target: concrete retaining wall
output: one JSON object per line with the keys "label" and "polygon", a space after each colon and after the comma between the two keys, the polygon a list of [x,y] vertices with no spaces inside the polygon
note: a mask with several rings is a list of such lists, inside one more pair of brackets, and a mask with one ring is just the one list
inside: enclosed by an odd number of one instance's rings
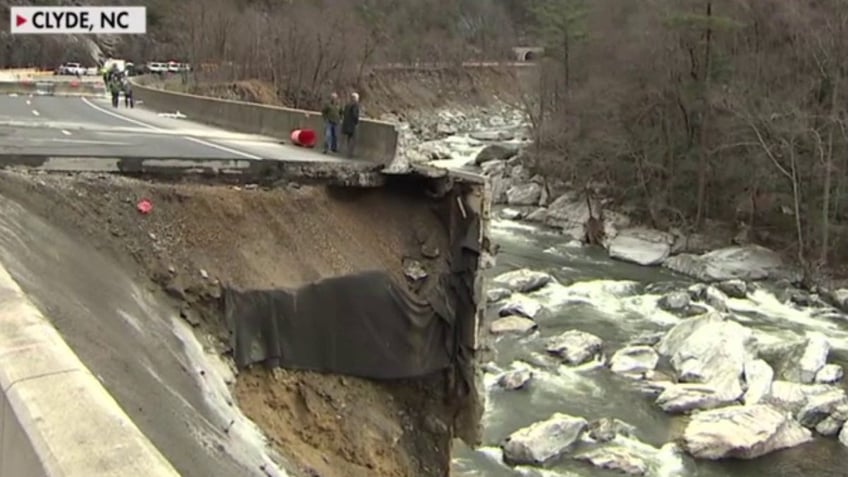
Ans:
{"label": "concrete retaining wall", "polygon": [[179,477],[178,473],[141,432],[68,346],[53,327],[28,300],[10,275],[0,265],[0,413],[0,477],[107,477],[120,476]]}
{"label": "concrete retaining wall", "polygon": [[[136,79],[133,92],[137,100],[143,101],[144,106],[159,111],[168,112],[179,111],[191,119],[238,132],[256,134],[280,138],[283,142],[288,142],[291,131],[301,128],[311,128],[319,134],[319,147],[323,140],[323,122],[318,112],[206,97],[169,91],[144,85],[145,79]],[[396,127],[390,123],[373,120],[362,120],[359,125],[355,156],[382,164],[388,164],[394,159],[397,148],[398,134]]]}

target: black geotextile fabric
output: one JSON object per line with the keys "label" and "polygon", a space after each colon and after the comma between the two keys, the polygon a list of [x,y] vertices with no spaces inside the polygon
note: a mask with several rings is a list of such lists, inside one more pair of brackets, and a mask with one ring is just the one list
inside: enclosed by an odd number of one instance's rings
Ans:
{"label": "black geotextile fabric", "polygon": [[[443,202],[447,208],[451,245],[449,257],[449,272],[433,278],[439,281],[425,296],[417,296],[404,284],[399,284],[383,271],[371,271],[327,279],[295,289],[259,290],[238,290],[228,287],[223,290],[225,314],[236,364],[240,369],[258,363],[290,369],[303,369],[377,379],[390,379],[420,377],[467,360],[470,355],[461,343],[468,342],[463,334],[474,327],[457,327],[457,318],[471,321],[476,310],[473,299],[474,275],[477,266],[479,220],[454,198]],[[464,385],[470,383],[471,376],[463,376]]]}

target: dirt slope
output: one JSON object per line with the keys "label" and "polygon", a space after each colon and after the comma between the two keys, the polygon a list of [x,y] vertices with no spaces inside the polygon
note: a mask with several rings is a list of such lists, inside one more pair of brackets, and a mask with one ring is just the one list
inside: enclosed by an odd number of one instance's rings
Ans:
{"label": "dirt slope", "polygon": [[[208,304],[220,293],[217,283],[266,288],[298,285],[321,278],[366,269],[389,270],[401,280],[401,260],[405,255],[418,258],[422,240],[435,240],[441,250],[446,250],[446,235],[430,204],[401,189],[341,191],[320,187],[292,185],[272,190],[184,184],[156,184],[134,179],[102,175],[57,175],[4,172],[0,174],[0,192],[56,224],[89,240],[92,246],[115,255],[144,278],[150,278],[178,300],[184,318],[197,327],[197,332],[217,337],[213,342],[223,354],[228,352],[219,312]],[[234,392],[243,411],[263,429],[280,452],[301,467],[305,474],[326,477],[372,477],[443,476],[448,475],[451,411],[441,398],[442,375],[406,383],[383,383],[308,372],[254,369],[239,375]],[[152,201],[153,212],[142,216],[135,207],[142,197]],[[435,259],[429,267],[444,267],[443,259]]]}

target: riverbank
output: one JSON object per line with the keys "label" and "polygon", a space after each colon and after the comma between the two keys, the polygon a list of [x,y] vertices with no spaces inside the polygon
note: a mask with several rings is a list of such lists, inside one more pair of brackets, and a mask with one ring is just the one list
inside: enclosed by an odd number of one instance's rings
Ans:
{"label": "riverbank", "polygon": [[[751,459],[748,469],[768,469],[767,475],[797,475],[785,469],[816,471],[813,475],[840,475],[835,460],[847,453],[848,430],[842,431],[848,400],[842,380],[846,343],[844,289],[808,290],[801,287],[800,272],[779,253],[758,245],[742,242],[731,228],[714,223],[708,235],[650,229],[633,220],[625,207],[615,208],[599,194],[588,201],[583,193],[533,174],[525,152],[527,134],[519,113],[505,105],[494,121],[489,111],[470,117],[447,110],[402,130],[428,132],[409,136],[406,157],[414,161],[479,171],[490,178],[495,202],[495,228],[508,227],[492,236],[502,248],[489,279],[488,330],[495,359],[488,366],[487,445],[478,451],[458,449],[454,468],[462,475],[513,475],[511,468],[523,475],[604,475],[602,468],[637,475],[745,475],[738,467],[706,464],[715,460]],[[586,247],[582,242],[590,205],[594,213],[605,210],[603,247]],[[581,265],[589,256],[593,267],[602,262],[608,267],[640,269],[638,281],[617,279],[612,269],[585,277]],[[780,453],[781,470],[763,464],[761,456],[797,446],[804,451]],[[635,419],[620,407],[625,400],[638,401],[640,417]],[[627,396],[605,405],[591,401],[607,394]],[[578,402],[564,407],[563,388]],[[804,452],[820,456],[820,465],[802,458]],[[534,251],[525,243],[546,244]]]}

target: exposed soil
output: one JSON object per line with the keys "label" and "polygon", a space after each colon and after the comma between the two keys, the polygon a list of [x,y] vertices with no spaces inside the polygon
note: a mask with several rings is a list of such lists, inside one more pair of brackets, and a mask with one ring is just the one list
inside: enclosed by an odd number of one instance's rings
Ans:
{"label": "exposed soil", "polygon": [[[364,270],[385,269],[403,281],[402,257],[419,258],[431,271],[446,267],[444,256],[429,261],[420,255],[421,241],[434,241],[442,251],[448,249],[445,231],[430,202],[401,187],[369,190],[337,190],[321,187],[292,185],[271,190],[257,188],[192,184],[166,184],[108,175],[1,172],[0,191],[51,222],[89,240],[92,246],[112,254],[137,271],[140,279],[151,279],[183,304],[182,315],[201,333],[217,336],[221,354],[229,352],[219,310],[210,304],[219,293],[220,282],[243,288],[293,287],[326,277]],[[444,399],[442,374],[408,382],[383,383],[317,373],[256,368],[241,373],[233,391],[243,412],[260,426],[280,453],[300,466],[305,475],[328,477],[448,476],[452,411]],[[143,216],[135,206],[144,197],[153,203],[153,212]]]}
{"label": "exposed soil", "polygon": [[[360,91],[365,115],[374,118],[390,113],[401,118],[405,112],[465,106],[483,106],[498,102],[516,103],[520,101],[522,73],[511,67],[487,67],[483,68],[466,68],[425,71],[415,70],[384,70],[372,72],[366,79],[364,87]],[[276,93],[272,85],[259,80],[249,80],[229,82],[203,81],[189,85],[184,84],[180,78],[173,78],[164,83],[166,89],[206,96],[284,106],[289,106]],[[499,96],[493,95],[493,91],[499,92]],[[312,105],[316,110],[320,105]]]}

